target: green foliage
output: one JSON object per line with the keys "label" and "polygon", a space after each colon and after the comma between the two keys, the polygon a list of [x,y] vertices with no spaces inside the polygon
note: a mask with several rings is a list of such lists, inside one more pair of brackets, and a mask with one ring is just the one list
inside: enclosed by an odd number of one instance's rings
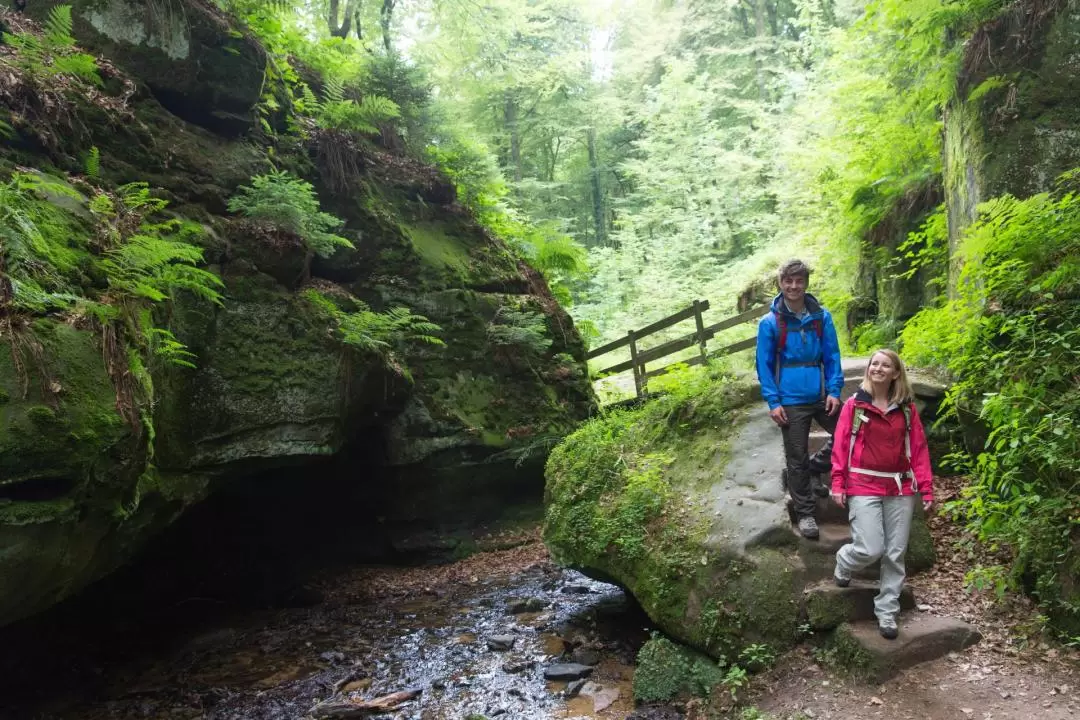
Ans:
{"label": "green foliage", "polygon": [[[969,528],[983,542],[1012,549],[1015,559],[1008,577],[1011,587],[1019,587],[1030,577],[1034,593],[1046,611],[1061,627],[1080,628],[1080,592],[1067,590],[1079,571],[1075,549],[1080,536],[1080,503],[1076,491],[1080,484],[1080,399],[1075,370],[1080,360],[1080,203],[1075,172],[1064,177],[1058,190],[1021,200],[1006,195],[981,204],[977,221],[965,231],[958,252],[963,269],[956,299],[921,312],[906,327],[900,339],[910,362],[945,366],[957,379],[947,395],[947,408],[969,426],[975,418],[985,433],[985,447],[972,447],[972,457],[961,460],[975,473],[974,481],[948,509],[967,520]],[[972,575],[972,579],[992,577],[996,586],[1003,576],[992,570]]]}
{"label": "green foliage", "polygon": [[496,347],[522,351],[531,355],[542,355],[550,348],[552,341],[548,334],[545,316],[539,312],[505,306],[498,310],[494,318],[487,326],[487,338]]}
{"label": "green foliage", "polygon": [[332,232],[343,225],[343,221],[333,215],[321,211],[319,200],[311,184],[284,171],[279,171],[254,177],[251,186],[240,186],[228,205],[229,210],[258,221],[267,223],[280,230],[300,237],[311,251],[321,257],[329,257],[340,247],[353,248],[351,241]]}
{"label": "green foliage", "polygon": [[350,311],[342,310],[332,299],[316,290],[310,289],[302,293],[308,301],[332,320],[334,336],[345,345],[364,353],[369,353],[387,357],[395,349],[399,349],[406,343],[419,343],[441,346],[446,344],[434,334],[442,329],[423,316],[414,314],[407,308],[396,307],[382,313],[372,311],[362,302],[354,298],[349,298]]}
{"label": "green foliage", "polygon": [[57,5],[51,9],[41,37],[30,32],[18,33],[7,36],[7,41],[16,51],[13,60],[14,64],[32,76],[42,77],[65,75],[80,81],[100,86],[102,83],[94,57],[77,51],[72,33],[72,14],[70,5]]}
{"label": "green foliage", "polygon": [[654,632],[651,638],[639,651],[633,681],[634,699],[639,702],[657,702],[668,701],[683,696],[708,696],[715,686],[726,683],[730,672],[726,675],[718,664],[706,656],[681,646]]}
{"label": "green foliage", "polygon": [[72,241],[73,224],[63,211],[47,200],[48,194],[78,199],[78,194],[65,184],[27,173],[15,173],[8,182],[0,186],[0,244],[3,250],[3,281],[7,288],[0,286],[0,302],[17,310],[36,313],[69,308],[78,300],[82,278],[81,268],[85,250]]}
{"label": "green foliage", "polygon": [[323,101],[319,102],[305,85],[304,106],[305,111],[310,112],[320,127],[330,129],[371,134],[379,134],[381,125],[400,116],[400,109],[391,99],[376,95],[366,95],[358,102],[345,96],[345,88],[339,80],[331,79],[326,82],[324,91],[325,97]]}
{"label": "green foliage", "polygon": [[84,164],[84,168],[87,176],[96,179],[100,173],[100,150],[94,145],[87,154]]}

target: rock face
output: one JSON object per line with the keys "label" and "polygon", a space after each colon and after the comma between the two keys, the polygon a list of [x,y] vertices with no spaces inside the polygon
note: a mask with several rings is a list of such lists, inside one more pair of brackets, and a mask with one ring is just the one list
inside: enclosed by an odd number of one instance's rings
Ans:
{"label": "rock face", "polygon": [[[961,232],[974,220],[976,207],[982,201],[1007,193],[1023,198],[1052,188],[1057,176],[1080,165],[1080,106],[1075,102],[1080,93],[1080,1],[1060,0],[1044,4],[1018,3],[1011,5],[1000,17],[984,26],[967,45],[968,51],[960,81],[959,97],[946,112],[944,171],[951,251]],[[992,78],[1006,79],[992,86],[983,84]]]}
{"label": "rock face", "polygon": [[[229,479],[295,466],[298,493],[305,492],[305,467],[339,474],[353,490],[327,502],[348,503],[391,526],[409,521],[431,525],[467,520],[497,510],[507,499],[540,496],[546,450],[592,411],[594,401],[584,368],[582,341],[540,276],[454,202],[454,188],[432,168],[371,146],[355,150],[355,175],[333,193],[322,180],[314,146],[296,139],[280,138],[276,164],[314,182],[324,209],[347,221],[342,232],[357,248],[312,262],[307,273],[304,247],[272,237],[226,215],[226,202],[239,185],[272,168],[257,139],[233,137],[250,125],[264,82],[264,52],[207,2],[186,0],[156,5],[118,0],[75,2],[75,35],[127,75],[107,84],[108,103],[73,95],[62,119],[80,129],[76,135],[50,128],[49,143],[38,142],[33,128],[22,126],[0,149],[0,172],[17,165],[83,172],[79,159],[89,146],[100,149],[102,185],[144,181],[170,200],[169,212],[203,226],[204,260],[224,282],[221,307],[181,294],[157,319],[195,354],[195,370],[149,362],[153,394],[140,407],[145,423],[127,421],[103,358],[101,331],[86,319],[57,316],[20,318],[18,332],[0,338],[0,625],[47,607],[124,562],[151,535]],[[376,311],[403,305],[439,324],[445,345],[403,348],[387,359],[348,350],[332,337],[330,325],[301,294],[309,288],[360,298]],[[541,353],[491,343],[487,328],[503,308],[534,312],[552,343]],[[86,214],[83,201],[62,198],[73,217]],[[131,80],[141,90],[125,100],[123,86]],[[41,17],[53,3],[30,4]]]}
{"label": "rock face", "polygon": [[[783,463],[781,438],[755,385],[730,379],[709,382],[651,402],[640,409],[592,421],[557,447],[548,461],[546,540],[556,560],[629,589],[664,633],[701,651],[733,661],[743,646],[763,642],[778,650],[795,644],[809,613],[834,627],[839,621],[859,617],[863,607],[848,595],[807,594],[803,591],[833,574],[835,549],[851,538],[844,511],[821,500],[822,540],[809,542],[795,532],[780,480]],[[909,574],[927,568],[935,561],[929,532],[920,516],[914,526],[907,558]],[[846,364],[847,393],[860,382],[864,365],[855,360]]]}
{"label": "rock face", "polygon": [[199,0],[174,0],[163,2],[143,2],[139,0],[45,0],[27,4],[27,12],[43,22],[53,7],[62,4],[71,5],[76,39],[85,47],[108,58],[145,84],[161,104],[179,117],[214,131],[237,135],[249,129],[253,121],[252,111],[262,95],[267,59],[266,52],[254,38],[233,29],[227,17],[210,2]]}

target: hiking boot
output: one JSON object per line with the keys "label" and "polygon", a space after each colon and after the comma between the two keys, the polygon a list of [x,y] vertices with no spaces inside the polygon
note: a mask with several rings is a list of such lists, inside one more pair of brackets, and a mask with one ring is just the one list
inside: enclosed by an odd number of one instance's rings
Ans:
{"label": "hiking boot", "polygon": [[834,584],[839,587],[844,588],[849,587],[851,579],[850,575],[843,575],[838,567],[834,574]]}
{"label": "hiking boot", "polygon": [[819,529],[814,517],[801,517],[798,522],[798,528],[801,535],[806,538],[811,539],[817,539],[819,536]]}
{"label": "hiking boot", "polygon": [[884,620],[878,619],[878,628],[881,635],[885,638],[891,640],[898,638],[898,627],[893,619]]}

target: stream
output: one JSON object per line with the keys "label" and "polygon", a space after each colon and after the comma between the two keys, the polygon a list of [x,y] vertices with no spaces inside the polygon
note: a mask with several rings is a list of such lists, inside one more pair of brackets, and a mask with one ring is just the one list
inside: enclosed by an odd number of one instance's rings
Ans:
{"label": "stream", "polygon": [[[6,689],[0,717],[18,720],[133,720],[139,718],[234,720],[290,720],[308,717],[321,702],[313,717],[352,717],[342,709],[397,693],[384,710],[363,717],[429,720],[651,717],[650,711],[634,712],[631,687],[634,657],[649,635],[649,620],[621,590],[551,564],[533,529],[507,546],[443,565],[392,567],[340,567],[320,572],[278,607],[242,608],[203,597],[184,598],[136,617],[120,612],[95,624],[82,610],[67,611],[73,617],[46,622],[60,639],[47,639],[38,623],[10,638],[0,633],[0,655],[6,655],[7,681],[30,678]],[[589,677],[569,692],[567,680],[545,680],[545,671],[557,663],[577,663]]]}

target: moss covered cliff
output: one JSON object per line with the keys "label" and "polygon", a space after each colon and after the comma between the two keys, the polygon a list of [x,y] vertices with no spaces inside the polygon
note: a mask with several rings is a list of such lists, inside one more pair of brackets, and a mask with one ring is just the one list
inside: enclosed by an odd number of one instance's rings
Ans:
{"label": "moss covered cliff", "polygon": [[[380,465],[348,468],[358,488],[375,481],[398,489],[399,507],[379,510],[389,516],[438,522],[471,515],[485,499],[540,492],[542,457],[594,407],[579,336],[540,275],[456,201],[454,187],[434,169],[369,139],[341,145],[349,170],[328,182],[327,161],[310,135],[260,125],[256,106],[281,89],[264,47],[226,15],[199,0],[185,0],[163,15],[128,0],[74,2],[72,32],[82,48],[97,54],[97,80],[34,66],[9,46],[0,48],[1,180],[22,205],[3,216],[4,282],[0,302],[0,623],[38,611],[119,565],[149,536],[229,478],[287,466],[297,466],[366,446],[363,456]],[[277,168],[314,183],[322,209],[345,221],[338,233],[352,245],[321,258],[295,234],[237,217],[226,209],[238,187]],[[333,303],[344,313],[366,308],[370,320],[401,306],[439,326],[440,346],[389,339],[372,351],[348,344]],[[493,342],[490,330],[508,310],[532,313],[546,339],[540,350]],[[173,259],[153,258],[134,271],[130,252],[144,235],[172,242]],[[25,16],[4,15],[16,32],[40,32]],[[46,22],[55,3],[34,3],[30,14]],[[199,267],[213,274],[187,287]],[[15,242],[41,236],[46,245]]]}

